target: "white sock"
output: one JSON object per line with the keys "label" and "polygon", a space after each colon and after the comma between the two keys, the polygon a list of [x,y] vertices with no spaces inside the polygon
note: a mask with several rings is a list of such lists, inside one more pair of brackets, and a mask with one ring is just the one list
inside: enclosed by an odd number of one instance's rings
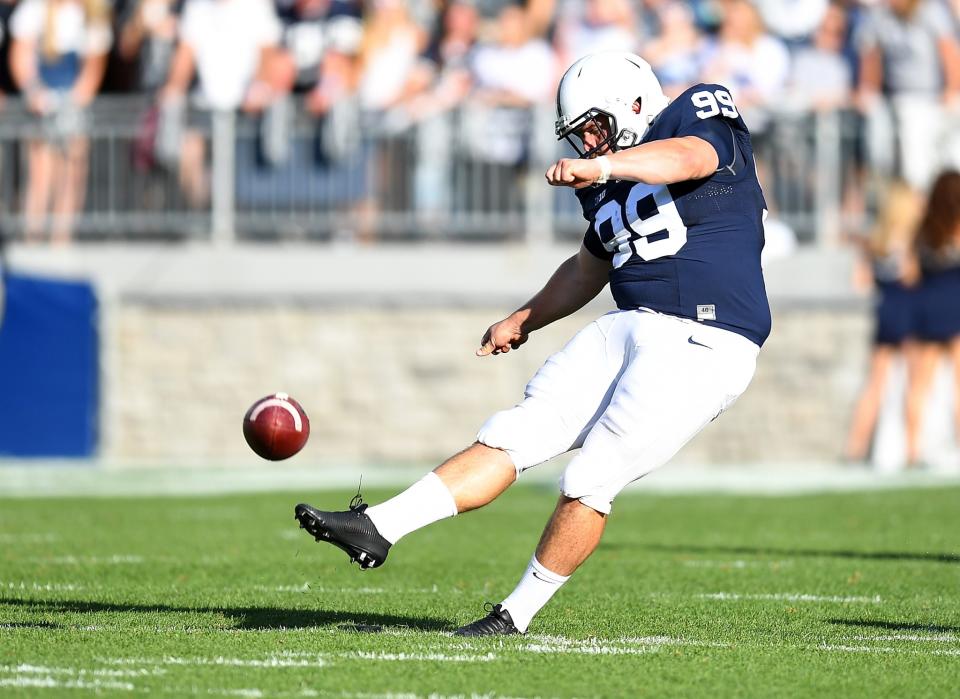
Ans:
{"label": "white sock", "polygon": [[517,629],[522,632],[526,632],[531,620],[569,578],[569,576],[562,576],[547,569],[538,561],[534,555],[518,585],[515,589],[501,604],[510,614]]}
{"label": "white sock", "polygon": [[458,513],[454,498],[442,481],[435,473],[431,472],[398,495],[378,505],[369,507],[366,512],[382,536],[393,544],[407,534],[439,520],[454,516]]}

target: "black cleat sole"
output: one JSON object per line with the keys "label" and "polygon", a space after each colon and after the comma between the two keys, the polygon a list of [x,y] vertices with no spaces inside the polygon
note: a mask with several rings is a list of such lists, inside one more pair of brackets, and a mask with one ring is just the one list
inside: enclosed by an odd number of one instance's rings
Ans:
{"label": "black cleat sole", "polygon": [[[301,529],[305,530],[318,542],[324,542],[332,544],[347,553],[352,562],[356,562],[362,570],[378,567],[383,563],[384,556],[379,558],[370,551],[365,550],[359,546],[346,544],[338,540],[335,534],[329,528],[328,523],[324,520],[322,512],[304,504],[298,504],[295,509],[295,518],[298,522]],[[336,515],[341,513],[332,513]]]}

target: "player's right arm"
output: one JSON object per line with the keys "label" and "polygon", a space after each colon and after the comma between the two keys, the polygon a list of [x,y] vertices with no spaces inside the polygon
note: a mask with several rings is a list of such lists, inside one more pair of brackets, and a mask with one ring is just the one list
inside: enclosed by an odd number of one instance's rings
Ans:
{"label": "player's right arm", "polygon": [[532,298],[508,317],[491,326],[483,336],[480,347],[476,351],[477,356],[505,353],[520,346],[527,340],[529,333],[539,329],[580,309],[600,292],[606,284],[611,266],[610,261],[598,258],[581,245],[580,250],[561,264],[541,290]]}

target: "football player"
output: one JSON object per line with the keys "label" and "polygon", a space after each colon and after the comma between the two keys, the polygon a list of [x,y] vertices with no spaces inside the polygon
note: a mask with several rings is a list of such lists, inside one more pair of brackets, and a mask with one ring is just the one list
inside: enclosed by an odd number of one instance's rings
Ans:
{"label": "football player", "polygon": [[570,142],[581,157],[557,161],[545,174],[550,185],[574,188],[589,225],[579,251],[563,262],[535,297],[485,332],[477,356],[498,355],[520,347],[532,332],[583,307],[609,283],[618,309],[590,323],[546,361],[527,385],[523,402],[492,416],[481,428],[475,442],[396,497],[369,508],[356,498],[347,512],[329,512],[297,504],[295,517],[312,536],[340,547],[364,569],[382,565],[391,547],[406,534],[438,520],[481,507],[496,498],[526,470],[563,453],[579,449],[561,477],[559,501],[516,589],[484,617],[455,632],[466,636],[520,633],[598,544],[616,495],[627,485],[668,461],[683,445],[736,400],[752,379],[759,350],[770,330],[770,315],[760,265],[765,204],[756,173],[749,133],[727,88],[714,84],[696,84],[669,104],[649,65],[636,55],[618,52],[589,55],[573,64],[561,79],[557,95],[557,136]]}

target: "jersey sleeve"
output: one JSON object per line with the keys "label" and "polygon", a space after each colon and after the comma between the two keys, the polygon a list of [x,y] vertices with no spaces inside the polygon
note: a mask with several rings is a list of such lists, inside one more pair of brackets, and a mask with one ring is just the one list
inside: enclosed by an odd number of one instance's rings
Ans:
{"label": "jersey sleeve", "polygon": [[719,168],[730,167],[737,161],[738,149],[738,132],[745,132],[746,128],[727,89],[720,85],[699,85],[683,93],[678,99],[679,105],[679,122],[674,137],[695,136],[708,142],[718,154]]}
{"label": "jersey sleeve", "polygon": [[593,256],[608,261],[613,259],[613,252],[606,250],[592,224],[587,229],[583,239],[583,245]]}

